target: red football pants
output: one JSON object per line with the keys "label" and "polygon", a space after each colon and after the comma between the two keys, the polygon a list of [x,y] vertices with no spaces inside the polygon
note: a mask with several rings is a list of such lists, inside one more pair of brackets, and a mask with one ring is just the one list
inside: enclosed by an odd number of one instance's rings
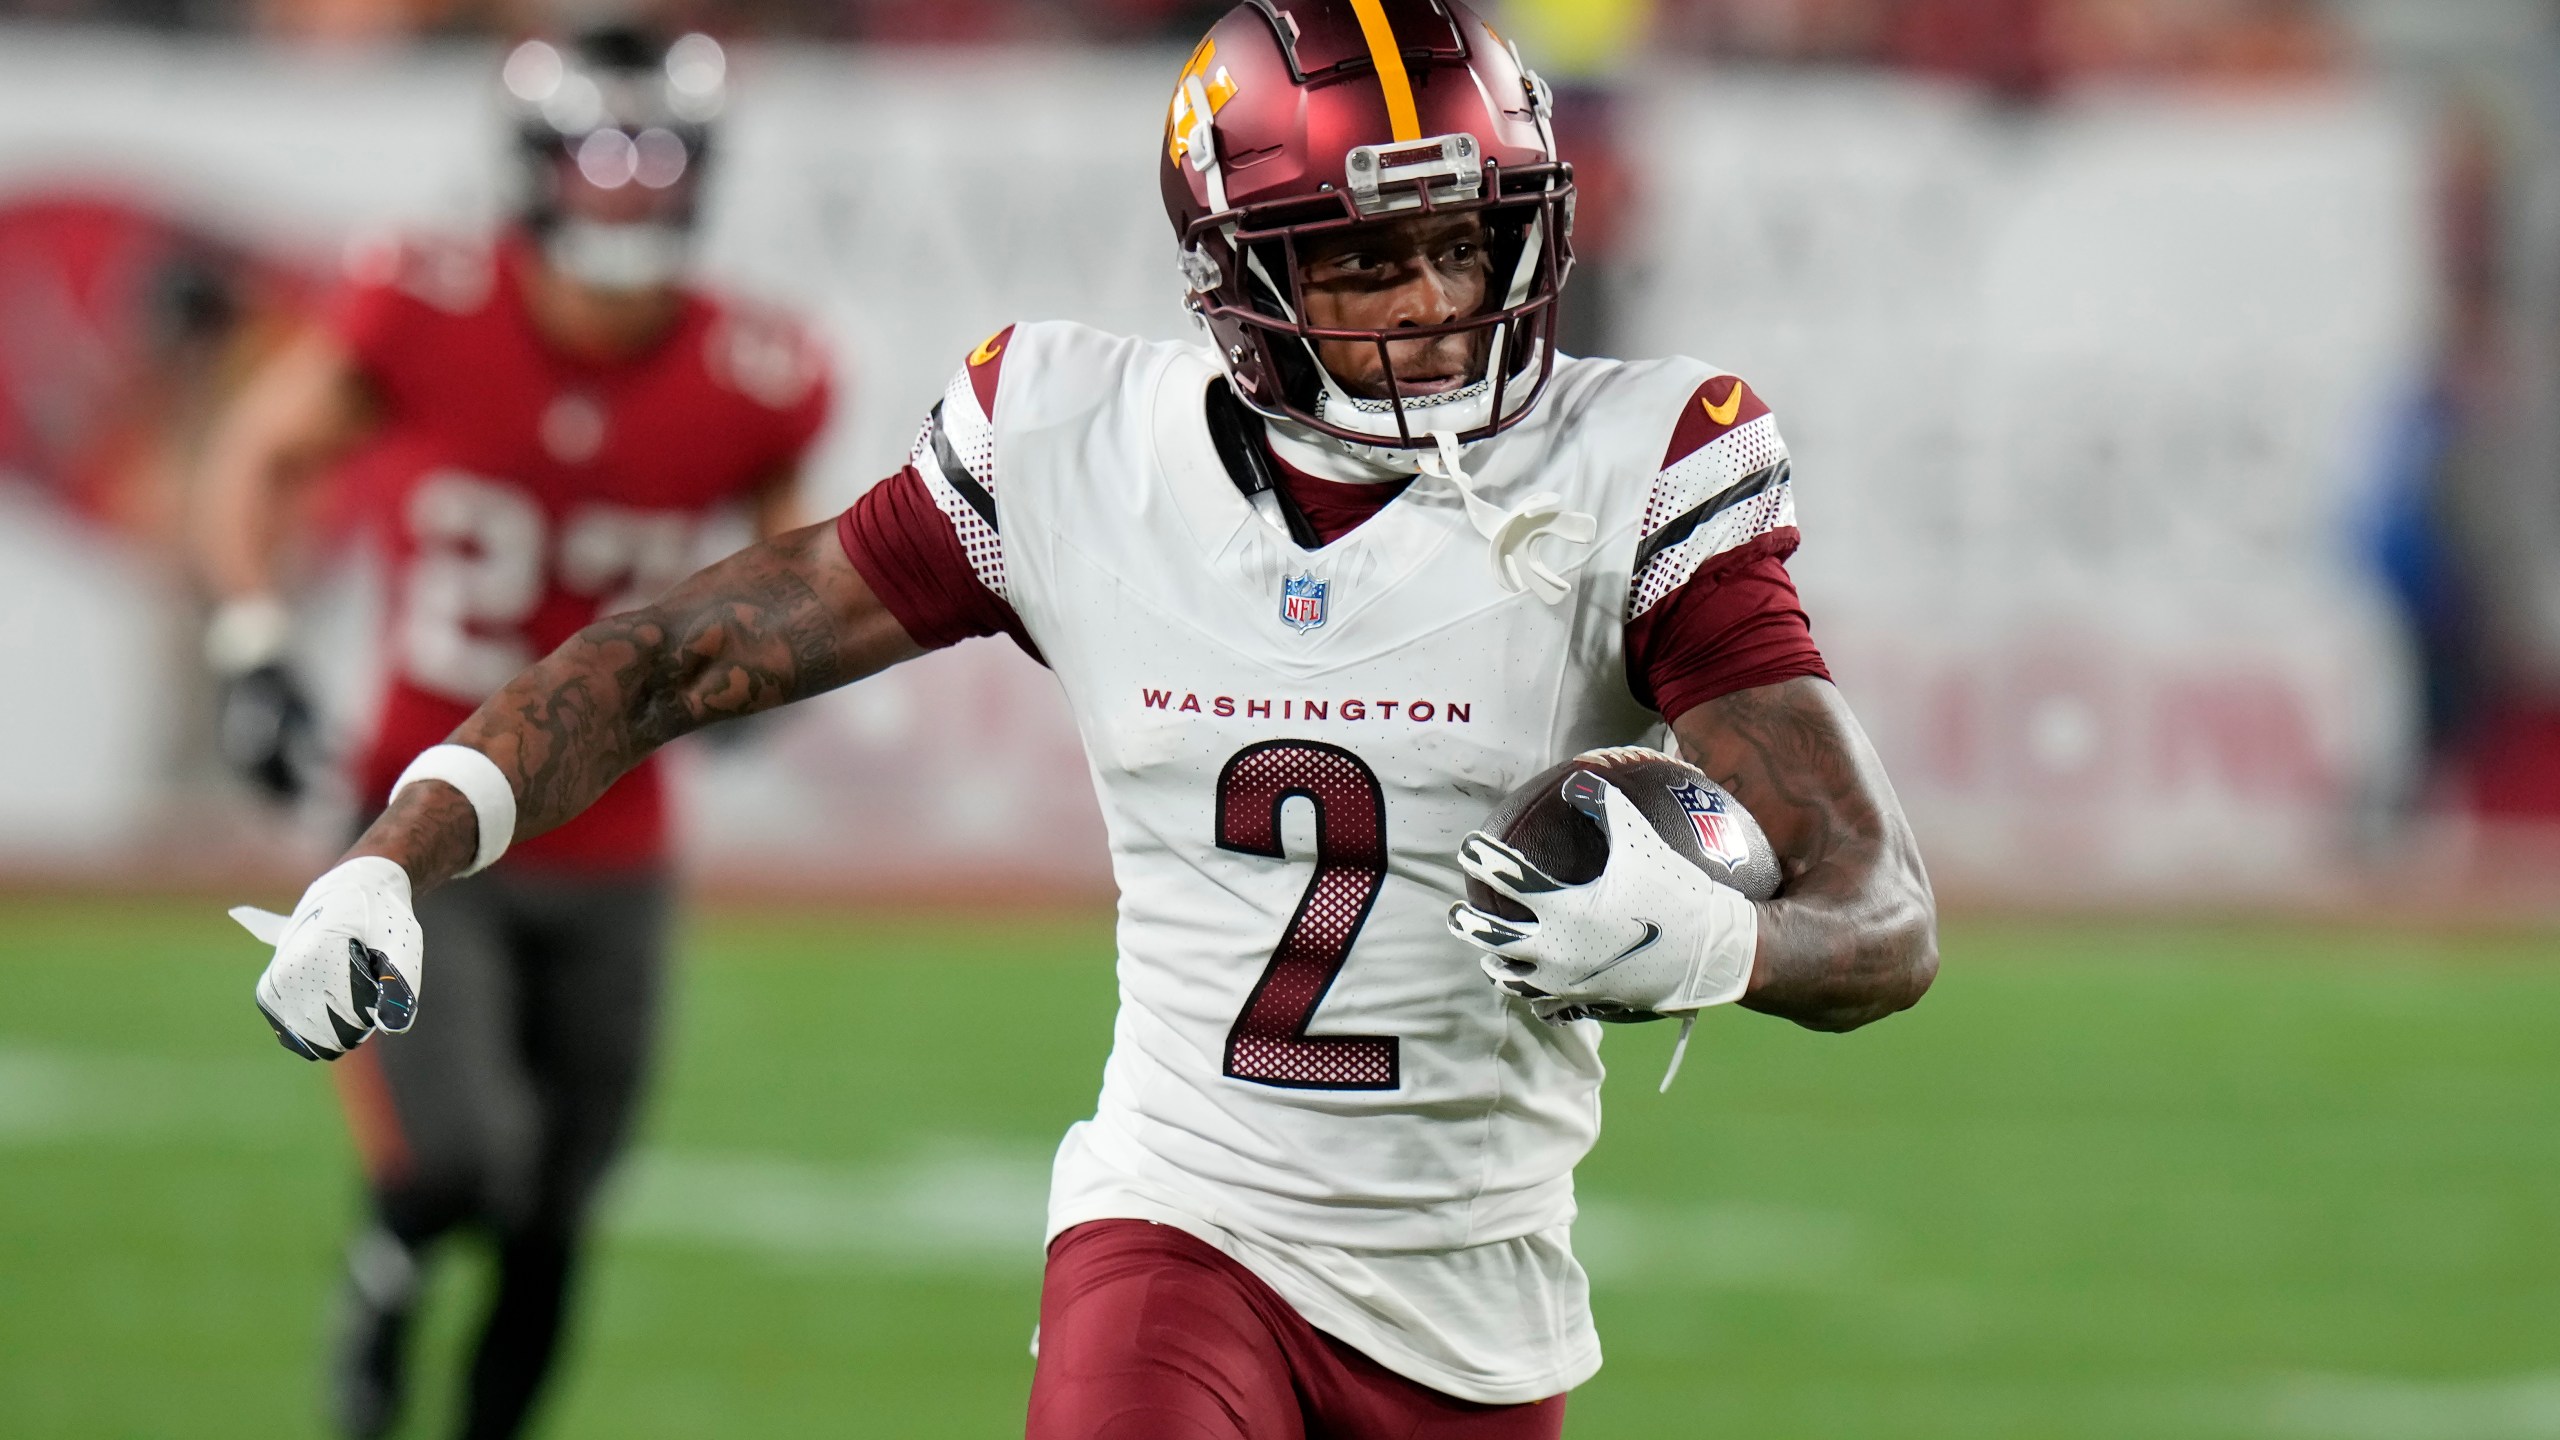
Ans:
{"label": "red football pants", "polygon": [[1566,1396],[1507,1407],[1466,1402],[1391,1372],[1311,1326],[1262,1281],[1220,1251],[1178,1229],[1132,1219],[1076,1225],[1051,1244],[1044,1278],[1037,1362],[1026,1431],[1030,1440],[1552,1440],[1561,1435]]}

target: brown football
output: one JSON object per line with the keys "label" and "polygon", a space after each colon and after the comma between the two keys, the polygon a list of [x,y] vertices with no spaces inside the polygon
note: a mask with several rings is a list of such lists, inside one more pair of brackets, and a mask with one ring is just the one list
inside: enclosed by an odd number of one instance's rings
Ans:
{"label": "brown football", "polygon": [[[1636,747],[1614,747],[1586,752],[1540,773],[1513,791],[1492,811],[1480,829],[1507,844],[1558,881],[1577,885],[1599,877],[1609,850],[1601,825],[1591,815],[1602,805],[1596,779],[1604,779],[1620,788],[1672,848],[1698,865],[1714,879],[1757,901],[1776,894],[1781,869],[1761,826],[1739,802],[1697,768],[1662,752]],[[1532,918],[1524,908],[1470,877],[1467,887],[1468,902],[1490,913],[1518,921]]]}

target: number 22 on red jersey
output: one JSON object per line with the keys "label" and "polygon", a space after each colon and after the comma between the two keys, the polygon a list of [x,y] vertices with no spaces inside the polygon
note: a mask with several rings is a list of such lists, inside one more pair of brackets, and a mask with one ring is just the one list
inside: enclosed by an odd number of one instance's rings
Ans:
{"label": "number 22 on red jersey", "polygon": [[690,512],[644,510],[584,501],[556,524],[527,490],[503,481],[445,468],[425,476],[410,492],[403,516],[415,549],[400,583],[398,640],[402,671],[413,684],[457,702],[476,705],[531,663],[543,638],[529,629],[555,593],[581,599],[576,624],[644,605],[695,569],[703,521]]}

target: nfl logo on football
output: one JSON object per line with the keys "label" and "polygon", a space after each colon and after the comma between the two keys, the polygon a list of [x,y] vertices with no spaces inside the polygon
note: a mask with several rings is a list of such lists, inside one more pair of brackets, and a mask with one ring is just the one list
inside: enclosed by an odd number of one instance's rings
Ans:
{"label": "nfl logo on football", "polygon": [[1710,794],[1695,784],[1684,783],[1671,789],[1670,793],[1694,825],[1706,855],[1722,860],[1729,867],[1738,867],[1750,858],[1747,845],[1726,809],[1722,797]]}
{"label": "nfl logo on football", "polygon": [[1318,580],[1309,572],[1296,577],[1283,577],[1281,619],[1302,633],[1324,625],[1326,613],[1326,596],[1329,582]]}

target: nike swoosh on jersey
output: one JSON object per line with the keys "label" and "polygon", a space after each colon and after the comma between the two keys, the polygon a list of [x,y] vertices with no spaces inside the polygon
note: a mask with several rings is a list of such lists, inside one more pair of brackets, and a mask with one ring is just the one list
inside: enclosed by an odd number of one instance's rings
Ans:
{"label": "nike swoosh on jersey", "polygon": [[1655,922],[1641,921],[1645,929],[1644,935],[1636,942],[1609,960],[1604,962],[1573,982],[1578,986],[1583,985],[1627,959],[1650,947],[1660,938],[1662,930]]}
{"label": "nike swoosh on jersey", "polygon": [[1725,400],[1721,405],[1709,402],[1702,393],[1700,397],[1701,407],[1710,419],[1719,426],[1731,426],[1738,414],[1744,392],[1744,383],[1737,376]]}

